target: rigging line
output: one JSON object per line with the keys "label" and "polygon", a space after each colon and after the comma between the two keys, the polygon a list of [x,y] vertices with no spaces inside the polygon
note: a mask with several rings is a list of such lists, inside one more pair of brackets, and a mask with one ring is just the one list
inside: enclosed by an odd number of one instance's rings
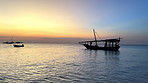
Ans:
{"label": "rigging line", "polygon": [[96,33],[98,32],[95,32],[99,38],[100,39],[102,38]]}

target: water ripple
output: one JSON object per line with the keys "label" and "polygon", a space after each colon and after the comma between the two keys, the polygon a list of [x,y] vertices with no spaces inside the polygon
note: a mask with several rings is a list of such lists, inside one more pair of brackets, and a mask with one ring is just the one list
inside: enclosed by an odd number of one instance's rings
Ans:
{"label": "water ripple", "polygon": [[1,49],[0,53],[0,83],[143,83],[147,83],[148,81],[148,68],[147,64],[148,62],[147,58],[148,58],[147,54],[148,49],[141,49],[144,48],[148,48],[148,47],[124,47],[119,51],[121,52],[107,51],[85,50],[84,48],[79,45],[71,44],[67,45],[61,44],[27,44],[26,48],[20,49],[16,49],[9,46],[1,46],[5,49]]}

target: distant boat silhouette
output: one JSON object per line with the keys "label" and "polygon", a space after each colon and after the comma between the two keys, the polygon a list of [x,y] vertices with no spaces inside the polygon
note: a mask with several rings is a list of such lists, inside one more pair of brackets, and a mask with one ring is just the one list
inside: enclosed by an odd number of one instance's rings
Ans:
{"label": "distant boat silhouette", "polygon": [[18,44],[20,45],[17,44],[12,45],[15,47],[24,47],[24,44]]}
{"label": "distant boat silhouette", "polygon": [[3,44],[13,44],[15,42],[11,41],[6,41],[8,42],[3,42]]}
{"label": "distant boat silhouette", "polygon": [[12,36],[10,41],[3,42],[3,44],[13,44],[14,42],[13,43],[13,38]]}
{"label": "distant boat silhouette", "polygon": [[14,42],[16,43],[12,45],[15,47],[24,47],[24,46],[23,42]]}
{"label": "distant boat silhouette", "polygon": [[[120,47],[119,43],[121,38],[119,38],[121,37],[112,39],[98,40],[96,38],[96,34],[94,28],[93,31],[95,40],[91,41],[86,41],[78,42],[83,45],[88,49],[99,50],[111,50],[118,51],[118,50]],[[104,46],[99,46],[99,44],[98,46],[99,42],[101,42],[105,43]]]}
{"label": "distant boat silhouette", "polygon": [[12,45],[15,47],[24,47],[24,44],[20,45]]}
{"label": "distant boat silhouette", "polygon": [[3,42],[3,44],[9,44],[20,43],[24,43],[22,42],[15,42],[14,43],[13,38],[12,36],[10,41]]}

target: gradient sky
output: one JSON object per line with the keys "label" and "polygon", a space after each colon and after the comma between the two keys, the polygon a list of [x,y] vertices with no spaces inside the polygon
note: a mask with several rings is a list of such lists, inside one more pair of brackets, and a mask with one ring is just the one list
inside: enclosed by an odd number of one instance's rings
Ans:
{"label": "gradient sky", "polygon": [[27,37],[32,37],[39,38],[38,41],[42,41],[44,40],[39,40],[42,38],[46,39],[43,41],[45,41],[52,38],[89,38],[93,37],[92,30],[94,28],[101,38],[111,38],[111,37],[115,38],[121,36],[119,37],[125,38],[121,41],[124,43],[131,44],[148,44],[148,8],[147,3],[148,5],[148,0],[0,0],[0,37],[1,41],[8,39],[10,36],[14,36],[16,38],[21,38],[26,37],[22,40],[27,40]]}

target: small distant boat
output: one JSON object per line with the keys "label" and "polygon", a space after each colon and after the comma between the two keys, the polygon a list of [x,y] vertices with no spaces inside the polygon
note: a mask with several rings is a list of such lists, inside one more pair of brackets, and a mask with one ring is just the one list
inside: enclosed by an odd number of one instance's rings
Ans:
{"label": "small distant boat", "polygon": [[12,45],[15,47],[24,47],[24,46],[23,42],[14,42],[16,43]]}
{"label": "small distant boat", "polygon": [[24,43],[22,42],[14,42],[17,43]]}
{"label": "small distant boat", "polygon": [[[120,47],[119,43],[121,38],[119,38],[121,37],[112,39],[98,40],[96,38],[96,33],[94,29],[93,30],[95,40],[91,41],[86,41],[78,42],[83,45],[88,49],[99,50],[111,50],[118,51],[118,50]],[[99,46],[99,42],[105,43],[104,44],[103,46]]]}
{"label": "small distant boat", "polygon": [[3,44],[13,44],[15,42],[11,41],[6,41],[8,42],[3,42]]}
{"label": "small distant boat", "polygon": [[3,42],[3,44],[12,44],[16,42],[13,42],[13,38],[12,36],[10,41]]}
{"label": "small distant boat", "polygon": [[17,44],[12,45],[15,47],[24,47],[24,44],[19,45]]}

